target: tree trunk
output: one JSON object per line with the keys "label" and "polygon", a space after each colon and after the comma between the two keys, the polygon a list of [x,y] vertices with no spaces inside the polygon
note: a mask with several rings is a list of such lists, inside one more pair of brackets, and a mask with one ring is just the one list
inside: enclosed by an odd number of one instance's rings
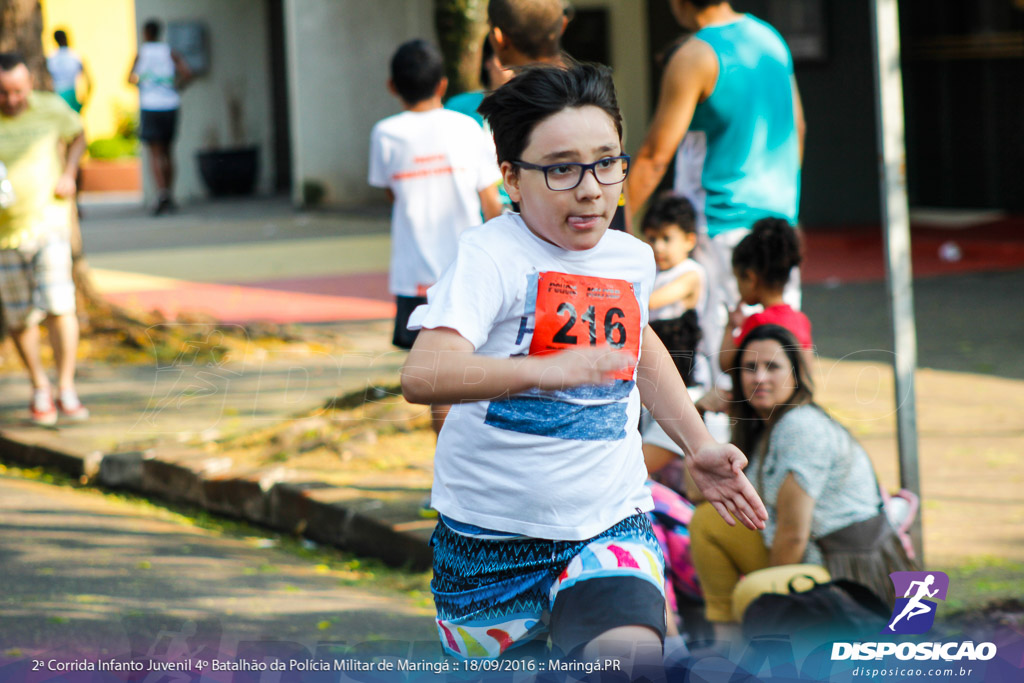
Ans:
{"label": "tree trunk", "polygon": [[480,88],[481,45],[488,32],[487,11],[487,0],[434,0],[435,25],[441,52],[444,58],[446,75],[449,81],[448,94],[452,95]]}
{"label": "tree trunk", "polygon": [[46,67],[41,38],[43,23],[40,3],[36,0],[0,0],[0,52],[17,51],[24,57],[35,80],[35,89],[52,90],[52,82]]}

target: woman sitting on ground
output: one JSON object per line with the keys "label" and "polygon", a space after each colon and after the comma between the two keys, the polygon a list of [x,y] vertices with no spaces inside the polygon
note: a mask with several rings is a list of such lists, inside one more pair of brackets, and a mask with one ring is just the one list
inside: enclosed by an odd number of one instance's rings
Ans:
{"label": "woman sitting on ground", "polygon": [[[705,595],[707,618],[718,626],[743,618],[733,607],[734,589],[742,576],[763,568],[802,564],[824,566],[829,572],[807,567],[793,568],[793,575],[811,574],[817,581],[844,578],[862,583],[891,604],[895,601],[888,572],[911,568],[898,538],[882,512],[879,488],[869,457],[848,431],[813,402],[813,389],[800,345],[789,331],[775,324],[754,327],[739,347],[732,375],[735,399],[732,404],[733,442],[750,456],[747,473],[770,512],[766,530],[758,532],[726,525],[707,503],[698,507],[691,522],[692,557]],[[742,591],[745,597],[768,591],[748,584]],[[789,578],[777,576],[781,572],[769,572],[776,586],[786,586]],[[729,627],[716,628],[719,636],[729,636]]]}

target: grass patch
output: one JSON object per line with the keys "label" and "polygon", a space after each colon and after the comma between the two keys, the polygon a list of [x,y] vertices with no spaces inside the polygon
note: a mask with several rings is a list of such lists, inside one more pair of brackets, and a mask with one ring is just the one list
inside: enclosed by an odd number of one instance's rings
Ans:
{"label": "grass patch", "polygon": [[943,569],[950,579],[950,591],[945,602],[946,608],[940,611],[940,620],[961,617],[964,613],[982,609],[991,604],[1013,599],[1019,599],[1024,593],[1024,563],[1017,562],[993,556],[980,556],[969,560],[960,566]]}

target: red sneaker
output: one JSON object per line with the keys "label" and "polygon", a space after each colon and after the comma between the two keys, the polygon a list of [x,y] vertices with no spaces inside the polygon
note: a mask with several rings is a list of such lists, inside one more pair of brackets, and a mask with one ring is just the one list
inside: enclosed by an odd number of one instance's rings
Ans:
{"label": "red sneaker", "polygon": [[56,424],[58,417],[57,410],[52,401],[48,401],[46,405],[39,409],[34,402],[30,404],[30,410],[31,420],[34,424],[42,426],[52,426]]}
{"label": "red sneaker", "polygon": [[[58,398],[56,401],[56,406],[62,416],[67,419],[74,421],[84,421],[88,419],[90,415],[89,410],[79,402],[77,406],[69,410],[65,408],[63,402]],[[56,415],[54,419],[56,420]]]}

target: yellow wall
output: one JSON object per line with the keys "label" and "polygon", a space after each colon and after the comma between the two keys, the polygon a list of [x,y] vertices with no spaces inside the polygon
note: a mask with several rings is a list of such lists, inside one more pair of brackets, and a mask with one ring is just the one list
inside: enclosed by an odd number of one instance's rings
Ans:
{"label": "yellow wall", "polygon": [[91,140],[112,136],[115,132],[118,120],[126,114],[136,116],[138,105],[137,89],[127,84],[127,76],[136,53],[137,38],[136,33],[134,0],[42,0],[44,53],[49,54],[57,47],[52,37],[54,29],[64,29],[68,35],[70,47],[82,60],[92,79],[93,86],[92,95],[82,112],[87,138]]}

